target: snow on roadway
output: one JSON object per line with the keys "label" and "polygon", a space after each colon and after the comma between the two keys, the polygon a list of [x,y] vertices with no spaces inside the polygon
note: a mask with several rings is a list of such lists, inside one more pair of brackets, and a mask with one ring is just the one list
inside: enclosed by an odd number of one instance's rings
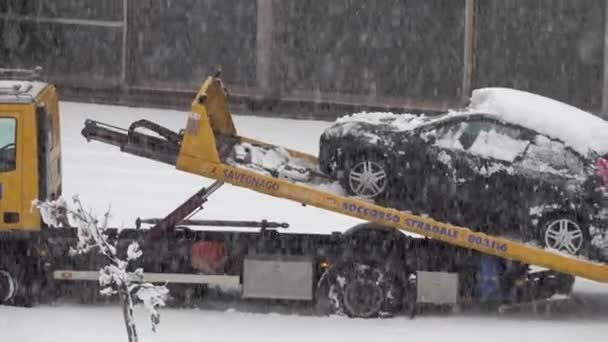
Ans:
{"label": "snow on roadway", "polygon": [[[279,342],[366,341],[412,341],[423,342],[430,341],[473,342],[526,341],[543,342],[604,341],[608,332],[608,309],[593,316],[586,315],[579,317],[558,317],[551,319],[530,316],[464,315],[452,314],[418,317],[413,320],[403,317],[384,319],[352,319],[337,316],[325,317],[298,314],[256,313],[231,310],[161,309],[161,323],[156,334],[150,331],[146,313],[140,309],[136,311],[140,340],[150,342],[191,342],[210,341],[233,342]],[[125,329],[119,306],[88,306],[60,305],[25,309],[0,306],[0,341],[13,342],[91,342],[126,341]],[[592,282],[584,281],[577,285],[576,291],[592,302],[601,297],[604,301],[604,309],[608,308],[608,292]]]}
{"label": "snow on roadway", "polygon": [[[228,311],[188,309],[163,309],[159,333],[151,334],[144,312],[137,311],[140,337],[144,341],[239,341],[307,341],[394,341],[398,340],[437,341],[441,340],[460,341],[603,341],[608,333],[608,286],[580,279],[575,286],[575,294],[585,304],[573,314],[585,316],[577,318],[559,318],[551,320],[517,316],[473,315],[423,316],[412,320],[402,317],[372,320],[349,319],[344,317],[312,317],[305,314],[268,314]],[[162,216],[202,186],[210,184],[209,180],[177,171],[166,165],[121,153],[115,148],[94,142],[87,144],[80,134],[85,119],[89,118],[124,127],[137,119],[146,118],[176,130],[183,128],[186,113],[176,111],[67,103],[61,103],[64,183],[64,195],[69,196],[76,193],[96,212],[101,213],[111,201],[114,223],[131,226],[136,217]],[[78,306],[61,304],[28,309],[0,306],[0,341],[41,342],[94,342],[127,340],[119,306]],[[290,222],[291,232],[327,232],[343,229],[358,222],[348,217],[282,200],[227,185],[212,197],[206,208],[204,217],[215,219],[267,219]],[[234,118],[241,134],[316,154],[319,135],[330,123],[317,121],[300,121],[238,116]]]}

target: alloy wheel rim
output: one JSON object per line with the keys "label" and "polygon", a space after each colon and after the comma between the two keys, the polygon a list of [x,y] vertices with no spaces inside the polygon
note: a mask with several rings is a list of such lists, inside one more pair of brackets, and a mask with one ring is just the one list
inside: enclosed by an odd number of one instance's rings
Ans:
{"label": "alloy wheel rim", "polygon": [[569,219],[559,219],[551,222],[547,227],[545,231],[545,244],[548,248],[569,253],[573,255],[580,251],[583,243],[583,231],[577,223]]}
{"label": "alloy wheel rim", "polygon": [[383,167],[379,163],[372,161],[363,161],[358,163],[353,167],[351,169],[349,173],[349,184],[352,191],[357,195],[368,198],[372,198],[377,196],[383,192],[386,187],[387,181],[387,174]]}

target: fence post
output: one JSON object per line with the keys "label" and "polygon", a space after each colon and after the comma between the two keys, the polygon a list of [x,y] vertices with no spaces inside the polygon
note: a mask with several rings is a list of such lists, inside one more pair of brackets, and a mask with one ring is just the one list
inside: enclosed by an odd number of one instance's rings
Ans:
{"label": "fence post", "polygon": [[129,11],[128,2],[130,0],[123,0],[122,37],[122,43],[121,48],[122,52],[121,65],[120,88],[124,91],[127,87],[128,51],[128,15]]}
{"label": "fence post", "polygon": [[465,0],[465,8],[464,39],[464,54],[463,59],[464,63],[463,68],[462,93],[462,99],[463,103],[467,101],[470,96],[473,79],[474,75],[476,51],[475,47],[476,33],[476,25],[475,21],[477,1],[475,0]]}
{"label": "fence post", "polygon": [[272,72],[274,41],[273,37],[275,29],[275,17],[273,9],[274,0],[257,0],[257,18],[256,47],[256,82],[259,92],[264,96],[269,96],[273,94]]}
{"label": "fence post", "polygon": [[603,52],[603,79],[602,92],[601,115],[604,119],[608,119],[608,0],[606,0],[604,6],[604,29]]}

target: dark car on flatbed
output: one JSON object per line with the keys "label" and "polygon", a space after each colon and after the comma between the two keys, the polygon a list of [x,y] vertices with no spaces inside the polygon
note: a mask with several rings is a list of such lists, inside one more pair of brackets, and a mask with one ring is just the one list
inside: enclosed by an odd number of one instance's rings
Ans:
{"label": "dark car on flatbed", "polygon": [[463,110],[430,117],[387,113],[361,113],[340,119],[321,135],[319,159],[321,171],[338,180],[348,193],[402,210],[408,210],[477,230],[538,244],[570,254],[582,254],[603,261],[608,255],[608,238],[604,221],[606,214],[606,197],[605,188],[608,184],[608,122],[583,111],[543,97],[510,89],[487,88],[474,92],[470,106]]}

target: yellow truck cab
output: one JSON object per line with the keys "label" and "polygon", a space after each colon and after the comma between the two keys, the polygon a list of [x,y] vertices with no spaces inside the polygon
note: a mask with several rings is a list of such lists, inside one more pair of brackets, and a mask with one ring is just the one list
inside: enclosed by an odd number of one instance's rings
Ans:
{"label": "yellow truck cab", "polygon": [[38,210],[31,210],[32,200],[53,198],[61,194],[61,160],[58,97],[55,87],[47,83],[36,81],[0,80],[0,234],[36,232],[42,230],[42,223]]}

